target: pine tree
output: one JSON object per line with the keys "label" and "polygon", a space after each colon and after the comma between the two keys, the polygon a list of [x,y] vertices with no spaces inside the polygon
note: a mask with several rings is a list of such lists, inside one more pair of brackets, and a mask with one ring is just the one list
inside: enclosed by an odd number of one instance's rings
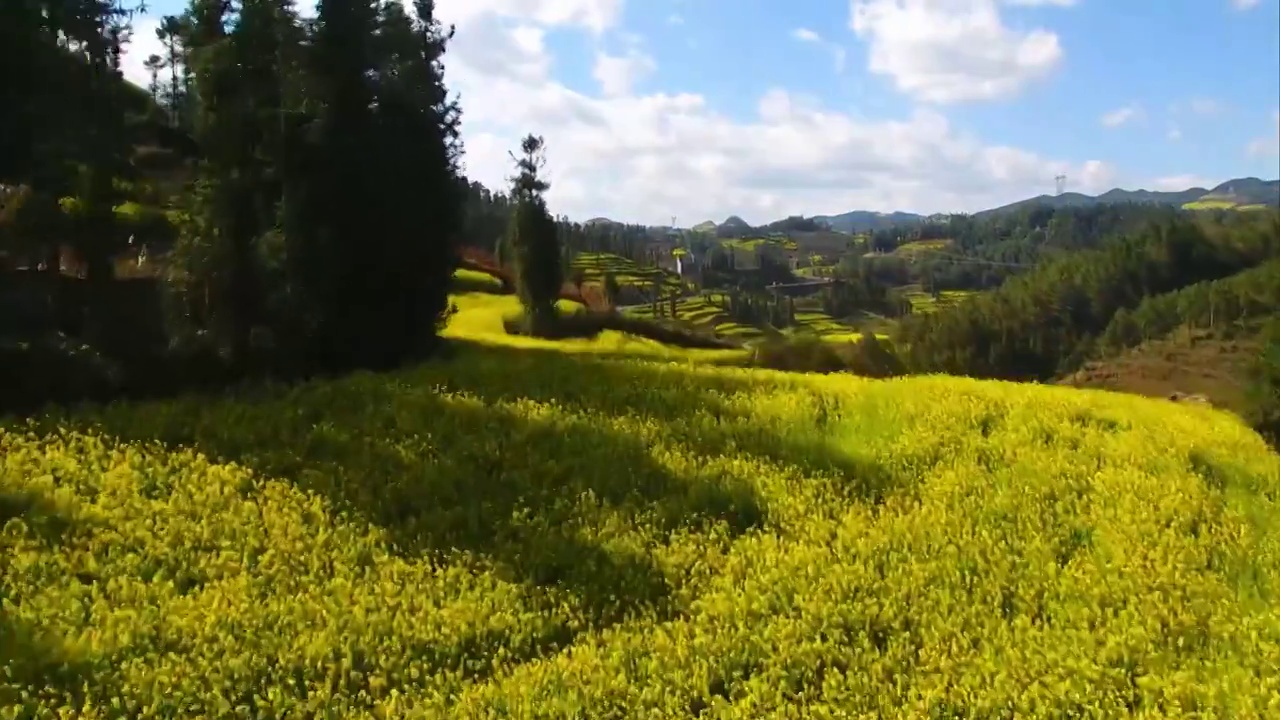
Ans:
{"label": "pine tree", "polygon": [[512,195],[515,205],[509,228],[510,246],[514,252],[519,295],[525,311],[527,330],[534,335],[545,335],[551,332],[557,319],[555,305],[562,284],[559,239],[555,223],[548,211],[543,194],[550,186],[539,174],[545,163],[543,138],[529,134],[521,143],[521,156],[515,159],[517,173],[512,179]]}
{"label": "pine tree", "polygon": [[430,351],[446,318],[450,281],[458,263],[458,240],[464,227],[462,210],[468,188],[460,173],[461,142],[459,134],[460,110],[444,84],[442,58],[453,32],[436,21],[434,0],[415,0],[415,19],[410,19],[399,3],[384,4],[379,21],[379,65],[377,125],[383,178],[395,178],[395,182],[385,183],[378,193],[380,232],[385,241],[383,262],[388,273],[386,285],[393,290],[386,325],[387,338],[404,340],[391,351],[400,356]]}
{"label": "pine tree", "polygon": [[382,142],[377,136],[375,83],[370,80],[378,71],[376,52],[377,11],[373,0],[320,0],[307,49],[306,70],[308,117],[289,125],[283,213],[286,259],[292,307],[296,309],[295,328],[309,360],[319,368],[332,371],[392,364],[380,323],[387,310],[389,289],[381,270],[386,260],[386,239],[379,235],[379,185],[387,181],[380,166]]}

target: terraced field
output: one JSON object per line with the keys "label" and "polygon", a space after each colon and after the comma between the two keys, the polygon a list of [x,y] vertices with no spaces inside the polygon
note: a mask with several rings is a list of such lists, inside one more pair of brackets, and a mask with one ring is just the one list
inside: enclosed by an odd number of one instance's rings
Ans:
{"label": "terraced field", "polygon": [[[719,305],[714,292],[709,292],[702,295],[682,299],[678,302],[676,319],[692,323],[696,326],[713,331],[717,336],[742,340],[752,340],[765,337],[765,333],[761,328],[732,321]],[[861,335],[857,329],[818,310],[803,309],[796,312],[797,325],[783,330],[784,334],[812,334],[834,342],[845,342],[855,340]],[[647,306],[639,306],[626,311],[637,317],[652,317],[652,309]],[[669,306],[665,306],[663,312],[669,312]]]}
{"label": "terraced field", "polygon": [[620,286],[630,286],[647,294],[651,291],[655,277],[661,277],[666,292],[680,292],[682,288],[681,280],[675,273],[660,268],[642,267],[630,259],[611,253],[580,253],[571,262],[571,268],[583,270],[586,282],[595,283],[603,283],[606,273],[612,273]]}
{"label": "terraced field", "polygon": [[956,304],[974,293],[970,291],[959,290],[941,291],[936,299],[932,294],[923,291],[919,285],[910,285],[897,288],[911,304],[913,313],[925,313],[934,312],[941,308]]}
{"label": "terraced field", "polygon": [[[617,355],[721,364],[740,364],[746,358],[742,350],[705,350],[678,348],[613,330],[606,330],[594,339],[545,340],[508,334],[504,328],[503,319],[518,316],[521,310],[518,298],[479,292],[456,294],[452,299],[459,311],[451,320],[444,333],[446,337],[491,345],[520,348],[551,349],[566,353],[575,353]],[[561,299],[557,305],[562,312],[573,312],[582,308],[580,304]]]}
{"label": "terraced field", "polygon": [[[718,336],[739,340],[753,340],[764,336],[764,332],[757,327],[736,322],[727,316],[720,306],[714,292],[695,296],[685,297],[678,301],[676,311],[676,319],[690,323],[698,327],[710,330]],[[627,313],[636,317],[653,318],[652,307],[645,305],[629,309]],[[663,307],[664,312],[670,312],[669,305]]]}

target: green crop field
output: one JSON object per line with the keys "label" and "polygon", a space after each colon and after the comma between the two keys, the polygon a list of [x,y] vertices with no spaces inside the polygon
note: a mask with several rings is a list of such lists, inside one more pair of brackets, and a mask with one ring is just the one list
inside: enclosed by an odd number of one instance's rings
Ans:
{"label": "green crop field", "polygon": [[798,251],[798,245],[795,241],[783,238],[736,238],[732,239],[724,239],[720,241],[722,246],[741,250],[754,250],[767,245],[777,245],[781,250],[792,251]]}
{"label": "green crop field", "polygon": [[1207,199],[1194,201],[1183,204],[1182,208],[1188,210],[1203,210],[1232,209],[1239,205],[1234,200],[1220,199]]}
{"label": "green crop field", "polygon": [[1269,209],[1268,205],[1258,203],[1242,204],[1230,198],[1208,198],[1186,203],[1181,206],[1185,210],[1233,210],[1245,212],[1256,211],[1264,211]]}
{"label": "green crop field", "polygon": [[1280,710],[1280,459],[1235,417],[1211,409],[1094,391],[937,377],[882,381],[718,367],[694,354],[610,339],[557,343],[505,336],[500,319],[517,308],[513,296],[458,295],[454,355],[415,368],[221,397],[118,404],[0,424],[0,718],[584,718],[1275,717]]}
{"label": "green crop field", "polygon": [[893,254],[905,257],[913,257],[919,255],[925,256],[929,253],[948,250],[953,244],[953,241],[949,239],[938,239],[936,240],[921,240],[908,242],[899,246],[894,250]]}
{"label": "green crop field", "polygon": [[913,313],[926,313],[933,312],[940,308],[956,304],[974,294],[973,291],[957,290],[939,291],[937,299],[931,294],[923,291],[920,286],[916,284],[897,288],[911,304]]}
{"label": "green crop field", "polygon": [[502,282],[491,274],[467,268],[457,268],[454,273],[454,287],[461,290],[498,293],[502,288]]}

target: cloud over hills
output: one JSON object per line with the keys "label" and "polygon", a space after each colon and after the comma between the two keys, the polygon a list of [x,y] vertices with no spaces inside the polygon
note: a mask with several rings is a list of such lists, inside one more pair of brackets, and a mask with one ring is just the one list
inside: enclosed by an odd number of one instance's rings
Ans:
{"label": "cloud over hills", "polygon": [[[438,16],[458,29],[446,59],[448,84],[462,97],[467,175],[492,187],[502,187],[511,171],[508,153],[528,131],[545,136],[548,150],[549,201],[554,212],[580,218],[599,216],[649,223],[740,215],[752,222],[842,208],[923,211],[974,211],[1052,190],[1054,175],[1069,175],[1072,189],[1095,194],[1124,181],[1118,167],[1102,159],[1065,160],[984,139],[958,125],[947,108],[1013,97],[1050,77],[1065,62],[1066,52],[1057,34],[1034,24],[1009,22],[1009,8],[1039,6],[1050,15],[1072,11],[1073,0],[852,0],[841,39],[832,30],[777,30],[778,40],[801,54],[804,44],[827,44],[843,52],[843,41],[864,43],[867,73],[883,78],[915,106],[875,118],[834,98],[819,99],[794,87],[774,86],[755,89],[755,114],[733,112],[703,95],[660,82],[664,55],[624,24],[636,4],[617,0],[437,0]],[[553,38],[572,34],[590,49],[590,67],[580,73],[593,88],[567,80]],[[672,32],[691,33],[692,1],[665,2],[656,23]],[[138,80],[153,30],[144,30],[126,61],[126,72]]]}

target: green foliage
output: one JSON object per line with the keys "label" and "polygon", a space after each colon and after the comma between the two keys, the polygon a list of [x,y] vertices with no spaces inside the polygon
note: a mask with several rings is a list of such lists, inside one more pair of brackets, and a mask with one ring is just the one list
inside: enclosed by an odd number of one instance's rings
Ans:
{"label": "green foliage", "polygon": [[525,310],[525,317],[531,333],[541,335],[551,333],[556,320],[555,303],[563,283],[562,255],[556,225],[547,209],[543,195],[549,185],[538,175],[545,163],[543,139],[529,134],[522,142],[520,157],[516,158],[517,175],[513,178],[511,196],[516,199],[507,237],[514,254],[518,293]]}
{"label": "green foliage", "polygon": [[898,344],[906,348],[913,370],[1009,379],[1044,380],[1076,368],[1090,355],[1093,342],[1121,308],[1136,308],[1146,297],[1171,292],[1202,281],[1222,278],[1259,264],[1275,255],[1280,226],[1267,217],[1214,227],[1187,218],[1151,227],[1142,232],[1114,239],[1099,249],[1068,254],[1012,279],[994,291],[979,294],[958,305],[930,314],[913,314],[901,323]]}
{"label": "green foliage", "polygon": [[1266,324],[1261,335],[1262,348],[1251,372],[1249,391],[1249,407],[1246,416],[1256,429],[1275,446],[1280,447],[1280,316],[1273,316]]}
{"label": "green foliage", "polygon": [[873,334],[864,332],[855,340],[848,342],[834,342],[816,335],[798,334],[762,340],[753,347],[750,365],[792,372],[822,373],[849,372],[862,377],[887,378],[905,374],[905,367],[889,346]]}
{"label": "green foliage", "polygon": [[1104,351],[1112,354],[1137,345],[1147,339],[1163,336],[1183,325],[1207,328],[1220,328],[1228,331],[1242,322],[1275,314],[1280,306],[1280,259],[1272,259],[1258,266],[1221,279],[1196,283],[1173,292],[1148,297],[1132,309],[1124,308],[1117,312],[1099,337],[1099,345]]}
{"label": "green foliage", "polygon": [[121,378],[119,368],[101,354],[87,345],[61,335],[45,336],[21,340],[8,340],[0,333],[0,405],[0,413],[37,410],[43,403],[109,399],[119,389]]}

